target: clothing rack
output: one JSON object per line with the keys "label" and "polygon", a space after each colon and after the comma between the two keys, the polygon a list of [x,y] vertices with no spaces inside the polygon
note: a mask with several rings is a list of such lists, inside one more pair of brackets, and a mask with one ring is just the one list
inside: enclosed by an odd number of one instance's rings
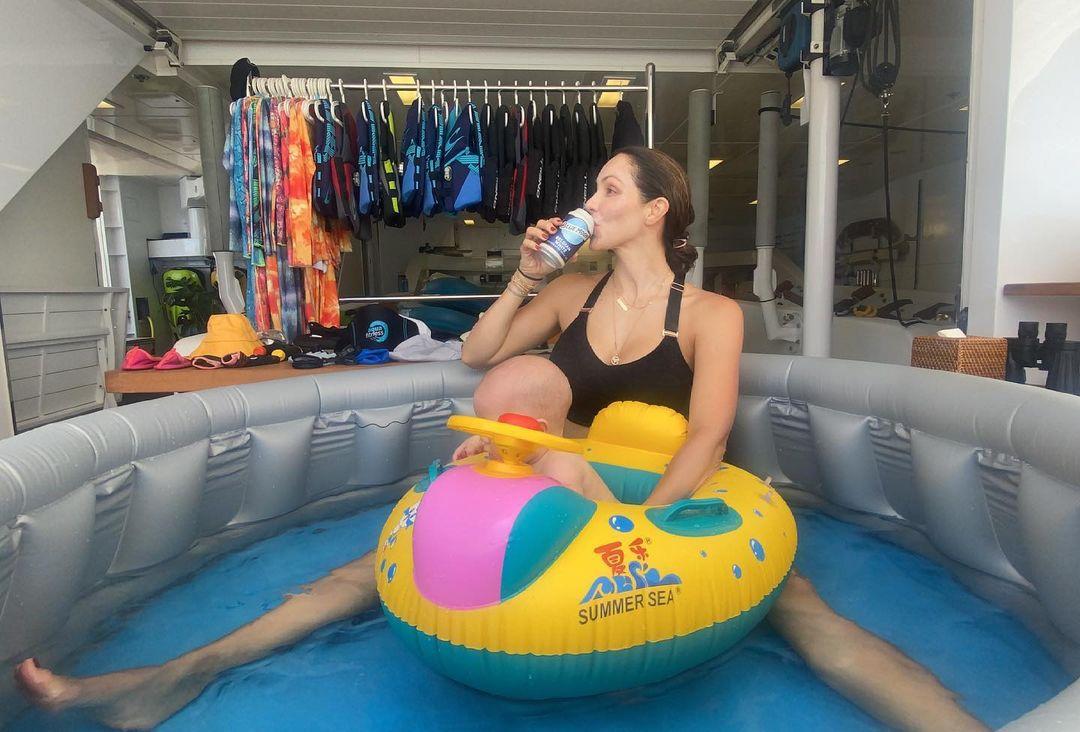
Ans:
{"label": "clothing rack", "polygon": [[[456,301],[497,300],[502,294],[480,293],[474,294],[459,294],[455,295],[435,294],[414,294],[379,296],[345,297],[338,298],[340,304],[367,304],[389,302],[439,302]],[[528,299],[534,297],[539,293],[532,292],[527,295]]]}
{"label": "clothing rack", "polygon": [[418,82],[409,84],[381,82],[370,84],[365,80],[360,83],[345,83],[339,78],[336,82],[328,78],[316,78],[296,79],[285,76],[275,77],[249,77],[248,82],[248,93],[292,93],[329,98],[332,89],[336,89],[344,101],[344,90],[362,90],[366,95],[373,91],[382,90],[385,98],[389,91],[409,91],[434,93],[451,91],[455,96],[463,90],[471,98],[472,92],[511,92],[515,93],[554,92],[562,93],[564,103],[567,93],[642,92],[646,94],[645,122],[646,126],[645,137],[647,147],[652,148],[654,144],[654,116],[655,64],[650,63],[645,66],[645,84],[620,86],[607,84],[539,85],[502,84],[500,80],[493,85],[486,82],[474,86],[469,79],[462,85],[455,80],[448,84],[443,80],[426,84]]}

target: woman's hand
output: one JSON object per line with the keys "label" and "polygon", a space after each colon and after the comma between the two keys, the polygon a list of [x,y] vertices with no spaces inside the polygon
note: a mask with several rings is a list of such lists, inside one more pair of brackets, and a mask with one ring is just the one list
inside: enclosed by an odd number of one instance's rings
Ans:
{"label": "woman's hand", "polygon": [[477,435],[473,435],[466,439],[457,447],[452,456],[452,461],[458,461],[478,454],[490,452],[490,439]]}
{"label": "woman's hand", "polygon": [[525,275],[538,278],[546,276],[556,269],[542,259],[539,253],[540,244],[554,234],[564,221],[557,217],[552,219],[541,219],[533,226],[528,228],[520,248],[520,269]]}

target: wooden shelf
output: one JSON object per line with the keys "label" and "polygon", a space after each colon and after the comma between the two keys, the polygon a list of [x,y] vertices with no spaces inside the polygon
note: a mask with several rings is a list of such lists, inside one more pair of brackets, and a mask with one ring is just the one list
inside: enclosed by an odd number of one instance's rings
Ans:
{"label": "wooden shelf", "polygon": [[1065,296],[1080,297],[1080,282],[1064,282],[1060,283],[1021,283],[1004,285],[1004,295],[1009,296]]}
{"label": "wooden shelf", "polygon": [[334,372],[352,372],[359,378],[364,378],[363,372],[372,369],[395,366],[401,363],[393,361],[375,366],[333,364],[310,370],[295,369],[288,363],[240,368],[222,368],[210,370],[202,370],[191,367],[173,370],[106,371],[105,376],[105,388],[107,392],[124,394],[137,393],[174,393],[204,390],[218,387],[301,377]]}

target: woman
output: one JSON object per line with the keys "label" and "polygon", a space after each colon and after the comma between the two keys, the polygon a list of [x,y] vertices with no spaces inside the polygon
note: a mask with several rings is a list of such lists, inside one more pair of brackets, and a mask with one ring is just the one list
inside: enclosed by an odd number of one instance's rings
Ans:
{"label": "woman", "polygon": [[521,248],[521,264],[508,287],[473,329],[462,350],[463,361],[474,368],[487,368],[562,333],[550,357],[570,381],[573,397],[566,436],[583,436],[598,411],[612,402],[629,399],[672,407],[690,419],[688,438],[647,502],[661,505],[688,496],[719,464],[733,420],[738,396],[738,366],[743,334],[742,313],[734,301],[683,283],[697,256],[687,242],[686,228],[694,220],[685,173],[671,157],[638,146],[621,151],[600,172],[597,191],[585,205],[595,222],[592,250],[612,252],[615,267],[609,275],[560,275],[524,308],[521,300],[553,269],[539,257],[540,244],[554,233],[561,220],[542,220],[528,230]]}
{"label": "woman", "polygon": [[[693,218],[685,172],[667,155],[639,147],[621,151],[601,170],[597,192],[586,204],[596,223],[592,248],[614,252],[616,270],[609,276],[562,275],[525,307],[519,305],[548,270],[537,255],[539,244],[554,232],[558,221],[542,221],[528,230],[522,249],[522,269],[476,327],[463,350],[463,358],[474,367],[493,365],[562,331],[552,357],[571,383],[570,434],[582,434],[598,410],[615,399],[637,399],[671,406],[689,417],[689,436],[648,501],[664,504],[688,496],[720,461],[735,412],[742,327],[740,311],[732,301],[681,283],[695,256],[684,231]],[[15,669],[15,681],[30,701],[49,709],[85,708],[106,724],[127,729],[154,726],[196,697],[219,674],[296,642],[318,628],[377,607],[373,553],[336,569],[246,626],[162,665],[85,678],[59,677],[29,658]],[[895,649],[832,613],[803,578],[792,574],[770,613],[770,621],[824,680],[891,726],[902,729],[965,730],[985,729],[963,711],[934,677]]]}
{"label": "woman", "polygon": [[[462,359],[473,368],[487,368],[562,333],[550,356],[571,383],[572,397],[566,436],[583,436],[598,411],[615,400],[633,400],[669,406],[689,418],[688,438],[645,503],[666,504],[689,496],[719,466],[737,407],[739,358],[743,335],[742,311],[732,300],[683,283],[697,256],[688,244],[686,229],[694,219],[686,173],[670,156],[653,150],[634,146],[620,150],[599,172],[597,191],[584,206],[596,222],[590,248],[613,254],[613,272],[602,275],[561,275],[522,308],[522,302],[552,269],[538,255],[540,244],[554,233],[561,220],[542,220],[528,230],[521,246],[521,265],[504,292],[474,328],[463,348]],[[793,572],[768,617],[773,626],[827,683],[889,725],[900,729],[979,730],[986,728],[967,714],[934,676],[893,647],[832,612],[805,579]],[[455,458],[482,448],[472,437],[455,452]]]}

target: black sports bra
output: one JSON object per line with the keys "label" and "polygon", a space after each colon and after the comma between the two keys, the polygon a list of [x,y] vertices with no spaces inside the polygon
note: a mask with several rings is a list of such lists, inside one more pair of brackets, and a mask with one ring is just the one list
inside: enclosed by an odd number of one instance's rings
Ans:
{"label": "black sports bra", "polygon": [[612,273],[608,272],[595,286],[577,316],[561,335],[550,355],[550,360],[562,370],[571,385],[572,402],[568,415],[569,421],[589,427],[599,411],[615,401],[632,400],[670,407],[688,418],[693,374],[680,349],[677,337],[684,276],[677,276],[671,286],[666,311],[663,340],[652,352],[636,360],[618,365],[607,364],[596,355],[587,337],[587,317]]}

